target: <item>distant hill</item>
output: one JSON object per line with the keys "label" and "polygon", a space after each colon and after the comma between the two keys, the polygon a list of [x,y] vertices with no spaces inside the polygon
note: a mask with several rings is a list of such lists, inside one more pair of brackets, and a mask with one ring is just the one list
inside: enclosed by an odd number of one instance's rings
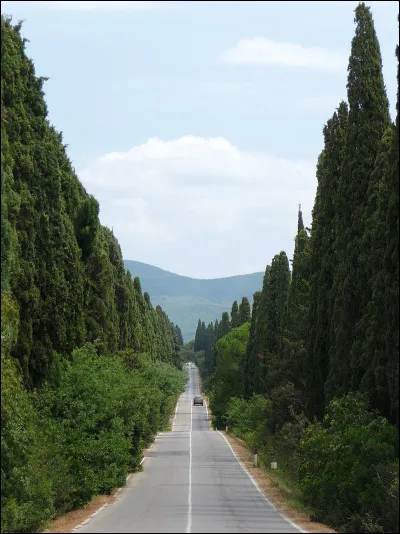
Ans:
{"label": "distant hill", "polygon": [[154,266],[145,263],[129,260],[124,260],[125,267],[131,272],[132,277],[139,276],[143,292],[148,292],[153,305],[160,305],[170,319],[181,328],[185,343],[193,339],[199,317],[207,324],[221,318],[222,312],[226,311],[230,312],[233,301],[237,300],[240,305],[241,297],[246,296],[252,303],[253,293],[261,289],[264,272],[213,279],[197,279],[178,275]]}

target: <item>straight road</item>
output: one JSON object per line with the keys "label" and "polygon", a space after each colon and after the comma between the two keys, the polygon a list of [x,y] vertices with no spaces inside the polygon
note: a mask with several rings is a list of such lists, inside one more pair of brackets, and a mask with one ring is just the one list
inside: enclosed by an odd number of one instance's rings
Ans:
{"label": "straight road", "polygon": [[189,379],[185,390],[178,402],[172,431],[159,434],[143,464],[144,470],[134,475],[126,487],[121,490],[116,502],[101,510],[85,525],[74,531],[81,533],[239,533],[245,532],[276,533],[304,532],[280,514],[258,490],[231,450],[223,435],[209,428],[206,406],[193,406],[193,397],[200,394],[196,369],[189,369]]}

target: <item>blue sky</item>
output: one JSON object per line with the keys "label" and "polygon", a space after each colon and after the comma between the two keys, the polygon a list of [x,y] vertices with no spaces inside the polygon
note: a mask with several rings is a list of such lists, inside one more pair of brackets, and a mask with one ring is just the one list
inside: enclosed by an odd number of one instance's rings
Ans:
{"label": "blue sky", "polygon": [[[355,28],[353,20],[357,2],[95,2],[70,2],[2,1],[2,12],[24,20],[22,34],[30,40],[25,49],[34,62],[37,74],[51,78],[44,84],[50,120],[63,134],[70,158],[87,191],[99,199],[101,222],[112,228],[121,245],[124,258],[146,262],[180,274],[202,278],[219,277],[262,270],[282,248],[292,258],[298,206],[301,202],[306,224],[310,224],[316,188],[315,163],[323,145],[322,128],[346,93],[347,63]],[[371,6],[383,60],[383,71],[393,119],[395,115],[396,69],[395,47],[398,41],[398,2],[366,2]]]}

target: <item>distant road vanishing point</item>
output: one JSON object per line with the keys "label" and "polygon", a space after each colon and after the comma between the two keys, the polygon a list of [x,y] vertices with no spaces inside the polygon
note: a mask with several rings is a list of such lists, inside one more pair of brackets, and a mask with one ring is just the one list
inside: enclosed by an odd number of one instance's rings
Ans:
{"label": "distant road vanishing point", "polygon": [[114,503],[101,510],[86,524],[74,531],[84,533],[242,533],[246,532],[263,533],[284,533],[305,532],[277,511],[274,507],[259,491],[248,474],[239,462],[222,434],[209,428],[207,406],[193,406],[193,397],[200,394],[197,376],[197,369],[189,368],[189,380],[185,391],[178,402],[172,431],[159,434],[144,462],[144,471],[135,474]]}

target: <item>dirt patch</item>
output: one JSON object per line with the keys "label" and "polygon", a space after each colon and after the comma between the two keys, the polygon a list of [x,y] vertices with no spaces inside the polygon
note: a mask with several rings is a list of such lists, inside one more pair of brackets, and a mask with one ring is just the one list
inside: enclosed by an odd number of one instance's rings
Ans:
{"label": "dirt patch", "polygon": [[[44,533],[67,533],[71,531],[89,518],[102,507],[114,503],[119,493],[122,488],[115,488],[113,492],[109,495],[99,495],[94,497],[85,507],[71,511],[57,518],[49,523],[46,529],[41,532]],[[149,448],[143,450],[144,457],[148,456]],[[127,475],[126,482],[132,477],[135,473],[131,473]]]}
{"label": "dirt patch", "polygon": [[242,440],[224,432],[219,431],[225,436],[235,453],[245,466],[257,483],[260,489],[264,494],[274,505],[277,509],[305,531],[312,533],[335,533],[336,531],[323,524],[311,521],[310,517],[306,513],[297,511],[287,502],[284,493],[288,493],[282,487],[282,483],[277,484],[276,478],[272,475],[258,467],[253,467],[252,453]]}
{"label": "dirt patch", "polygon": [[117,489],[112,495],[102,495],[94,497],[91,502],[81,509],[73,510],[51,522],[46,530],[42,531],[45,533],[65,533],[69,532],[74,528],[75,528],[87,519],[101,507],[106,504],[110,504],[115,502]]}

